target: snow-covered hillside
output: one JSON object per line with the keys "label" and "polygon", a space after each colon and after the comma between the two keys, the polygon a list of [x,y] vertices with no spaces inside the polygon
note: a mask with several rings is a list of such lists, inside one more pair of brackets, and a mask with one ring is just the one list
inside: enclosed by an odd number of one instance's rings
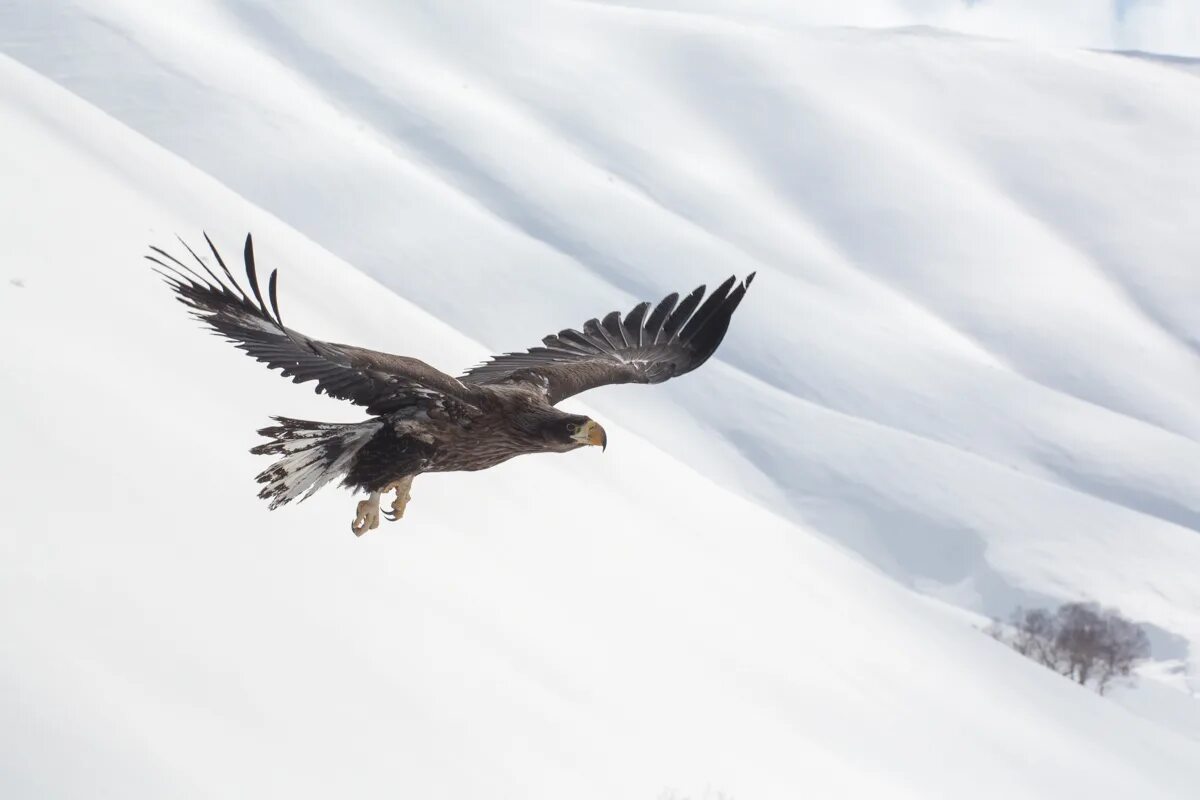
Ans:
{"label": "snow-covered hillside", "polygon": [[[170,18],[147,2],[0,5],[0,183],[3,482],[0,779],[23,796],[207,795],[635,798],[714,787],[736,798],[994,796],[1192,796],[1200,776],[1193,693],[1200,678],[1200,322],[1200,232],[1200,76],[1157,61],[909,31],[798,28],[593,3],[403,6],[359,0],[330,17],[327,4],[177,3]],[[335,490],[273,515],[253,497],[253,432],[269,413],[354,420],[356,411],[297,389],[198,331],[138,259],[147,246],[206,229],[232,249],[252,229],[264,263],[279,267],[288,322],[316,335],[411,354],[453,370],[608,310],[735,273],[761,273],[720,353],[703,371],[661,387],[608,389],[576,401],[610,428],[609,453],[520,460],[488,473],[421,477],[407,519],[358,542],[345,530],[354,502]],[[978,633],[969,614],[1082,597],[1101,601],[1155,627],[1160,680],[1125,701],[1151,724],[1024,661]]]}

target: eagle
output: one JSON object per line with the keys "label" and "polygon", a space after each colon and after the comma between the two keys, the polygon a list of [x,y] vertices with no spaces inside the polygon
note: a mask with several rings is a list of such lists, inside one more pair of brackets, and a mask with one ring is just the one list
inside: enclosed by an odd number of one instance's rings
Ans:
{"label": "eagle", "polygon": [[494,356],[455,378],[415,358],[317,340],[284,325],[278,304],[278,270],[272,270],[264,292],[256,268],[252,237],[246,235],[243,256],[249,294],[235,278],[209,236],[204,234],[215,268],[180,239],[192,265],[153,245],[148,258],[182,304],[213,332],[296,383],[316,381],[315,391],[364,407],[369,419],[353,423],[328,423],[280,417],[257,433],[269,440],[249,452],[279,457],[255,478],[271,509],[308,497],[334,479],[368,497],[358,503],[351,529],[357,537],[380,526],[380,497],[394,491],[394,500],[383,516],[392,522],[404,516],[414,478],[421,473],[482,470],[527,453],[563,453],[587,446],[607,447],[605,428],[591,418],[558,410],[556,404],[583,391],[610,384],[660,383],[698,368],[715,352],[754,277],[731,277],[707,295],[703,284],[682,299],[674,292],[657,303],[641,302],[624,315],[616,311],[544,338],[540,347]]}

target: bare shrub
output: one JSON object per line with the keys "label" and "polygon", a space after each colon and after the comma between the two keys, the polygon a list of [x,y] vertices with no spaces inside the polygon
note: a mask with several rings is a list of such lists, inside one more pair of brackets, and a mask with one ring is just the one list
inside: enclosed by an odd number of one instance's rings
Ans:
{"label": "bare shrub", "polygon": [[1130,676],[1136,665],[1149,656],[1150,648],[1147,635],[1137,624],[1124,617],[1115,609],[1105,609],[1093,603],[1067,603],[1053,612],[1043,609],[1016,609],[1011,618],[1011,628],[993,625],[992,635],[1006,642],[1020,653],[1083,685],[1091,685],[1102,695],[1114,679]]}

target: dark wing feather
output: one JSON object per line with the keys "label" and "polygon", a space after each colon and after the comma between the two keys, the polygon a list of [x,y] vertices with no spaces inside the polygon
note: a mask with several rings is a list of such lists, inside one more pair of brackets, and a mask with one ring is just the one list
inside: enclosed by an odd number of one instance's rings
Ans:
{"label": "dark wing feather", "polygon": [[699,367],[715,352],[727,330],[732,316],[754,277],[753,273],[740,283],[732,276],[705,298],[705,286],[698,288],[681,301],[673,292],[650,310],[650,303],[640,303],[623,317],[617,312],[585,322],[580,330],[567,329],[543,339],[543,347],[497,356],[469,370],[461,379],[472,384],[490,384],[516,381],[544,386],[551,404],[600,385],[627,383],[659,383]]}
{"label": "dark wing feather", "polygon": [[662,300],[655,308],[646,322],[643,331],[643,336],[647,344],[652,344],[656,342],[665,321],[674,308],[679,298],[678,293],[672,293]]}
{"label": "dark wing feather", "polygon": [[203,273],[159,248],[152,247],[154,254],[145,257],[162,269],[157,270],[193,314],[217,333],[272,369],[277,369],[296,383],[317,381],[316,391],[363,406],[372,414],[382,414],[413,406],[423,406],[440,397],[452,397],[469,403],[477,390],[416,359],[316,340],[284,326],[279,312],[276,271],[271,272],[267,289],[268,306],[261,291],[250,235],[246,238],[244,257],[247,279],[252,296],[245,293],[208,237],[204,236],[224,278],[219,277],[186,243],[182,243]]}

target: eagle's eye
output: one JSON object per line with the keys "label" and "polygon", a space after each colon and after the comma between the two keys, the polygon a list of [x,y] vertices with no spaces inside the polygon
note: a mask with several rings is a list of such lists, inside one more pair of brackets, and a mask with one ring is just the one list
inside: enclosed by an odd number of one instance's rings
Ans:
{"label": "eagle's eye", "polygon": [[582,427],[574,423],[568,422],[566,426],[567,432],[569,435],[573,435],[577,434]]}

